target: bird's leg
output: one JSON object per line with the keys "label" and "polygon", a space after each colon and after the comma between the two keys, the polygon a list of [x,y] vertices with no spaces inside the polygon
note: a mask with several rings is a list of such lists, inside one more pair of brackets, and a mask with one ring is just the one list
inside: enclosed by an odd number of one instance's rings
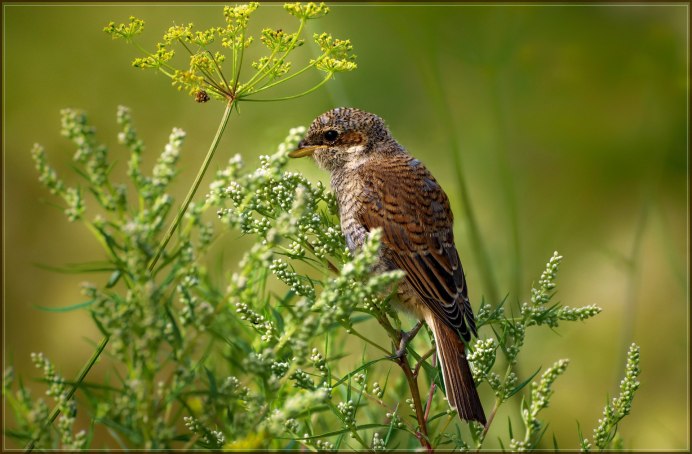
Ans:
{"label": "bird's leg", "polygon": [[416,336],[423,324],[421,319],[409,332],[401,331],[401,338],[400,342],[399,347],[395,353],[394,352],[393,358],[399,359],[402,358],[410,341]]}

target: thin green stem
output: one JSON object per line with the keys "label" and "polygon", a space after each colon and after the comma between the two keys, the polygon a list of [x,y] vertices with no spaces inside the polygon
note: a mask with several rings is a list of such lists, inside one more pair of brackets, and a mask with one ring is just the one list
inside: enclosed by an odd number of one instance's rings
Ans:
{"label": "thin green stem", "polygon": [[233,86],[233,90],[235,93],[235,88],[237,87],[239,82],[238,81],[235,74],[236,74],[236,67],[237,51],[235,47],[235,42],[233,42],[232,46],[231,69],[231,73],[232,77],[231,82]]}
{"label": "thin green stem", "polygon": [[[216,82],[211,74],[205,69],[199,66],[195,67],[202,73],[205,78],[204,82],[208,84],[211,87],[218,93],[223,96],[228,96],[229,94],[223,87]],[[177,39],[180,43],[190,55],[191,57],[197,54],[188,47],[188,45],[181,39]],[[220,75],[220,70],[214,58],[213,54],[209,50],[205,50],[210,56],[212,61],[215,65],[216,70]],[[221,77],[225,83],[222,73]]]}
{"label": "thin green stem", "polygon": [[[258,71],[245,85],[246,91],[246,95],[250,94],[253,87],[271,73],[274,68],[284,60],[291,51],[295,48],[306,22],[306,18],[301,18],[299,27],[297,31],[294,39],[291,44],[284,53],[277,61],[277,63],[271,69],[264,71],[271,62],[277,52],[276,47],[272,52],[269,57],[266,64],[261,68]],[[288,79],[281,79],[282,82]]]}
{"label": "thin green stem", "polygon": [[[348,381],[335,375],[332,375],[332,378],[339,382],[342,382],[343,386],[348,386],[351,390],[356,391],[361,391],[362,395],[374,402],[378,405],[392,413],[396,413],[396,408],[392,409],[386,405],[383,400],[375,396],[370,394],[363,390],[360,390],[354,386]],[[405,419],[399,420],[407,427],[412,434],[415,434],[415,428]]]}
{"label": "thin green stem", "polygon": [[[168,69],[174,71],[176,71],[176,69],[170,65],[167,64],[163,62],[162,61],[161,66],[158,66],[158,69],[166,75],[171,78],[173,77],[173,74],[172,74],[168,72],[163,68],[164,66]],[[152,57],[155,55],[148,51],[138,43],[134,40],[130,40],[131,43],[141,52],[146,55],[150,57]]]}
{"label": "thin green stem", "polygon": [[222,135],[228,122],[235,100],[231,99],[227,104],[218,129],[195,179],[177,215],[171,224],[162,241],[157,252],[150,262],[148,268],[151,272],[155,266],[173,235],[184,215],[202,180],[218,146]]}
{"label": "thin green stem", "polygon": [[351,327],[350,329],[350,333],[361,339],[367,343],[378,349],[387,355],[391,355],[391,353],[381,346],[373,341],[367,338],[358,332],[358,331]]}
{"label": "thin green stem", "polygon": [[234,73],[235,81],[233,91],[236,91],[239,84],[242,66],[243,64],[243,60],[245,45],[245,32],[241,33],[240,48],[240,52],[239,59],[237,63],[237,67],[234,66]]}
{"label": "thin green stem", "polygon": [[221,79],[226,87],[230,94],[232,90],[228,81],[222,71],[215,57],[212,53],[211,51],[205,49],[205,50],[209,55],[211,59],[214,64],[215,70],[217,74]]}
{"label": "thin green stem", "polygon": [[320,57],[300,70],[292,74],[275,81],[267,84],[257,89],[246,94],[246,96],[252,95],[263,91],[271,88],[279,84],[283,83],[296,77],[305,72],[316,65],[321,59]]}
{"label": "thin green stem", "polygon": [[243,101],[264,102],[268,102],[289,100],[298,98],[314,92],[327,82],[332,77],[333,73],[330,72],[322,81],[310,89],[298,94],[284,97],[268,99],[255,99],[248,97],[244,97],[249,95],[244,95],[242,98]]}
{"label": "thin green stem", "polygon": [[213,79],[213,77],[204,69],[197,67],[204,76],[203,82],[208,85],[211,89],[217,93],[222,96],[227,97],[228,95],[227,91]]}
{"label": "thin green stem", "polygon": [[249,81],[244,84],[243,91],[249,90],[253,86],[258,82],[260,77],[264,72],[267,67],[276,54],[277,50],[275,48],[269,56],[266,63],[259,68],[257,70],[253,76],[251,77]]}
{"label": "thin green stem", "polygon": [[[181,220],[197,190],[219,143],[228,121],[235,100],[231,99],[227,105],[218,129],[207,154],[189,192],[188,193],[176,217],[169,228],[156,254],[149,264],[148,269],[153,270]],[[110,339],[110,335],[106,335],[102,339],[89,360],[83,367],[66,396],[66,400],[70,400],[88,374],[104,350]],[[61,411],[57,404],[51,412],[49,417],[41,428],[38,435],[33,439],[29,443],[25,448],[26,452],[31,452],[35,447],[37,442],[45,431],[55,420]]]}
{"label": "thin green stem", "polygon": [[[485,425],[479,439],[477,452],[480,451],[483,442],[495,417],[500,406],[504,403],[504,399],[500,397],[496,397],[493,407],[488,417]],[[507,368],[505,372],[504,380],[505,384],[509,376],[513,369],[511,362]]]}
{"label": "thin green stem", "polygon": [[511,123],[511,117],[507,112],[506,102],[503,101],[509,98],[501,96],[506,78],[496,69],[492,69],[491,86],[489,90],[491,94],[492,104],[495,116],[495,120],[498,126],[496,135],[498,156],[497,163],[501,177],[498,185],[503,189],[509,220],[509,225],[512,241],[512,250],[514,262],[512,268],[512,281],[511,291],[518,300],[522,282],[522,254],[519,227],[519,220],[515,183],[509,165],[510,156],[508,143],[509,143],[508,133]]}
{"label": "thin green stem", "polygon": [[[341,272],[340,271],[329,259],[323,258],[323,262],[319,262],[317,263],[322,263],[327,265],[329,271],[337,275]],[[301,242],[302,245],[317,257],[314,247],[309,241],[304,241],[306,242]]]}
{"label": "thin green stem", "polygon": [[[105,336],[100,342],[89,360],[84,366],[78,375],[70,389],[65,396],[65,402],[70,400],[72,398],[76,391],[98,359],[109,341],[110,336]],[[53,408],[48,418],[44,423],[36,437],[29,442],[25,449],[26,452],[32,452],[41,436],[55,420],[60,413],[60,404],[58,403]]]}
{"label": "thin green stem", "polygon": [[497,304],[500,300],[494,272],[483,240],[480,234],[480,229],[471,202],[461,160],[461,148],[458,142],[457,135],[452,132],[456,129],[452,122],[452,113],[445,95],[442,90],[437,57],[434,52],[436,48],[427,46],[407,30],[401,30],[399,36],[405,40],[410,47],[417,50],[418,59],[422,64],[416,65],[420,70],[430,89],[431,98],[438,113],[438,117],[444,124],[445,129],[449,132],[449,138],[451,153],[454,163],[461,200],[461,207],[469,227],[470,242],[481,269],[480,273],[486,293],[493,304]]}
{"label": "thin green stem", "polygon": [[445,424],[439,429],[437,433],[436,440],[439,440],[442,435],[444,435],[444,434],[451,422],[455,419],[457,413],[453,413],[447,417],[447,420]]}
{"label": "thin green stem", "polygon": [[[634,236],[631,246],[629,257],[627,257],[627,271],[624,307],[622,318],[621,346],[622,356],[627,357],[627,352],[632,341],[635,319],[637,313],[638,285],[641,282],[640,277],[641,263],[640,259],[644,233],[645,234],[650,208],[647,200],[642,206],[637,223],[635,227]],[[625,372],[624,368],[621,372]]]}
{"label": "thin green stem", "polygon": [[455,128],[451,121],[452,113],[448,102],[441,89],[441,80],[438,66],[433,63],[419,66],[424,69],[424,74],[429,81],[428,85],[432,94],[431,98],[434,102],[439,113],[439,118],[445,123],[445,128],[449,133],[449,141],[461,199],[462,207],[469,229],[471,244],[481,270],[479,274],[484,280],[484,287],[490,300],[496,305],[500,300],[495,277],[488,253],[484,243],[471,201],[461,158],[461,149],[457,137],[454,133]]}
{"label": "thin green stem", "polygon": [[182,39],[178,38],[178,42],[180,42],[182,46],[186,49],[188,53],[192,56],[195,54],[187,45]]}
{"label": "thin green stem", "polygon": [[[358,433],[355,426],[351,424],[347,426],[348,429],[353,438],[361,444],[366,450],[370,448],[369,446],[362,438]],[[329,401],[327,404],[335,415],[339,415],[340,412],[334,404]],[[345,424],[344,420],[339,416],[339,419]]]}

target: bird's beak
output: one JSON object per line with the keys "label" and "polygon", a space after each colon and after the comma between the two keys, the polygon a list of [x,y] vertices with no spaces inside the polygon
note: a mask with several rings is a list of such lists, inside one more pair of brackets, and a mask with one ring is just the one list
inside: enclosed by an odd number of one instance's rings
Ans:
{"label": "bird's beak", "polygon": [[316,150],[320,148],[324,148],[324,146],[307,146],[304,142],[300,142],[297,149],[288,153],[288,156],[292,158],[299,158],[312,155]]}

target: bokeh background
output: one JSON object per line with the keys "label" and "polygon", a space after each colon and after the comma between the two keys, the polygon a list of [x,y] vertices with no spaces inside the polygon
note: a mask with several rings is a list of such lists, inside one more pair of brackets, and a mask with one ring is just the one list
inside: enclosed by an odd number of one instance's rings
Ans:
{"label": "bokeh background", "polygon": [[[290,127],[308,124],[319,113],[342,104],[373,111],[386,119],[397,139],[428,166],[449,194],[456,217],[456,235],[475,306],[489,294],[469,235],[452,154],[458,151],[470,201],[491,263],[497,292],[513,301],[528,299],[530,287],[555,249],[565,256],[558,283],[558,299],[568,305],[599,304],[604,312],[589,322],[566,325],[557,334],[546,328],[529,338],[523,375],[566,356],[572,360],[567,372],[555,385],[556,395],[543,415],[563,447],[577,447],[577,419],[589,435],[608,397],[616,394],[627,347],[632,340],[642,345],[641,387],[630,416],[620,425],[626,447],[641,450],[689,449],[688,252],[688,5],[497,5],[335,4],[327,17],[315,23],[309,33],[325,30],[353,41],[359,69],[342,75],[309,97],[282,103],[245,103],[233,118],[212,168],[220,168],[232,154],[241,153],[249,163],[274,150]],[[38,375],[29,361],[30,352],[43,351],[67,377],[75,375],[93,349],[87,340],[101,337],[85,312],[47,313],[36,309],[35,305],[57,307],[79,302],[82,276],[62,275],[40,268],[37,264],[60,265],[102,258],[99,247],[81,224],[69,224],[38,180],[29,152],[35,141],[45,146],[51,163],[66,176],[73,150],[59,134],[59,109],[73,106],[87,111],[101,138],[117,153],[115,115],[118,104],[129,106],[152,159],[159,153],[172,126],[188,131],[177,195],[182,198],[214,133],[224,106],[219,103],[198,104],[172,89],[166,77],[130,67],[136,49],[101,32],[108,21],[124,22],[132,14],[147,21],[142,43],[152,45],[170,25],[192,22],[200,28],[220,24],[222,5],[42,5],[4,4],[3,173],[4,222],[3,359],[27,380]],[[292,21],[278,4],[264,4],[253,17],[254,30]],[[239,258],[245,246],[232,237],[223,248],[229,267]],[[312,163],[306,160],[290,164],[313,179],[327,179]]]}

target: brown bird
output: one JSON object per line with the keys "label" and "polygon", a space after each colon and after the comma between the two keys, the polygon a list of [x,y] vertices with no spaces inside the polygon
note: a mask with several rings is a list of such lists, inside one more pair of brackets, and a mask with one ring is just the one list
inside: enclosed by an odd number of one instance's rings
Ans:
{"label": "brown bird", "polygon": [[[315,118],[298,149],[288,155],[292,157],[313,156],[318,165],[330,172],[332,187],[338,202],[342,232],[351,251],[359,249],[372,229],[382,228],[382,240],[379,261],[375,271],[402,269],[407,275],[398,290],[400,307],[427,323],[434,336],[448,400],[452,408],[456,409],[462,419],[487,423],[465,353],[465,341],[469,341],[472,333],[477,336],[474,315],[469,301],[465,277],[453,236],[453,217],[446,194],[423,164],[409,154],[397,143],[380,117],[354,108],[336,108]],[[404,338],[398,353],[403,354],[408,340],[414,336],[420,323]]]}

